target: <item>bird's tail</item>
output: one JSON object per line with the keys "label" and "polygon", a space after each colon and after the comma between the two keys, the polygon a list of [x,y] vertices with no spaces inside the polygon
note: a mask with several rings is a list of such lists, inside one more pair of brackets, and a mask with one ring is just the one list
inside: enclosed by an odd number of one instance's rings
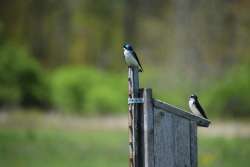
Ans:
{"label": "bird's tail", "polygon": [[139,72],[143,72],[143,69],[140,63],[139,64],[139,68],[140,66],[139,71]]}

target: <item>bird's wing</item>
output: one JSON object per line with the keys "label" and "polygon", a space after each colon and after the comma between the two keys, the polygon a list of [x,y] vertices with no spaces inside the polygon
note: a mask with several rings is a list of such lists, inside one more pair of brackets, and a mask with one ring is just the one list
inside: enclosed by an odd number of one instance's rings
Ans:
{"label": "bird's wing", "polygon": [[141,71],[142,73],[143,69],[141,65],[139,60],[135,51],[132,52],[132,53],[134,57],[137,61],[141,69]]}
{"label": "bird's wing", "polygon": [[208,119],[205,112],[198,101],[198,100],[194,102],[196,107],[197,107],[201,114],[204,118]]}

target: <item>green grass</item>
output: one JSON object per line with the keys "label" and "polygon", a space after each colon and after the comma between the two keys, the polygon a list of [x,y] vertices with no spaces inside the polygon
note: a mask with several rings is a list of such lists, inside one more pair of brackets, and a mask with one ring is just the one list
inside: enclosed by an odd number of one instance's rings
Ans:
{"label": "green grass", "polygon": [[199,166],[202,167],[245,167],[249,166],[250,144],[250,139],[248,138],[231,138],[227,139],[223,138],[201,138],[199,141]]}
{"label": "green grass", "polygon": [[87,167],[127,167],[127,137],[125,132],[84,132],[80,133],[72,132],[53,132],[31,131],[6,131],[0,130],[0,166],[9,167],[78,167],[76,166]]}
{"label": "green grass", "polygon": [[[127,154],[128,156],[127,139],[128,139],[126,131],[89,131],[77,132],[67,131],[45,130],[18,129],[12,130],[8,129],[0,129],[0,166],[9,167],[79,167],[77,166],[86,167],[127,167],[128,165]],[[247,167],[249,163],[248,158],[250,154],[250,150],[249,139],[244,139],[236,138],[232,139],[216,138],[206,138],[202,137],[199,141],[199,167]]]}

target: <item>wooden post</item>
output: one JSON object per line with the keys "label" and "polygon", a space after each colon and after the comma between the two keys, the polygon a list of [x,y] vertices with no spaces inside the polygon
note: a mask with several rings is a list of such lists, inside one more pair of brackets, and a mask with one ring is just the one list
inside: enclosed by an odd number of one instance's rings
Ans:
{"label": "wooden post", "polygon": [[152,89],[146,88],[147,89],[143,89],[143,97],[144,101],[143,108],[143,131],[141,131],[143,134],[143,141],[142,141],[144,146],[143,151],[143,167],[154,167],[154,121],[153,104],[152,93]]}
{"label": "wooden post", "polygon": [[[139,143],[138,134],[138,113],[139,109],[138,104],[134,103],[130,103],[128,107],[129,108],[128,121],[129,119],[128,125],[129,123],[129,167],[139,167],[139,161],[138,154],[139,156],[138,141]],[[128,95],[129,99],[134,99],[139,97],[139,83],[138,68],[136,67],[129,67],[128,70]]]}

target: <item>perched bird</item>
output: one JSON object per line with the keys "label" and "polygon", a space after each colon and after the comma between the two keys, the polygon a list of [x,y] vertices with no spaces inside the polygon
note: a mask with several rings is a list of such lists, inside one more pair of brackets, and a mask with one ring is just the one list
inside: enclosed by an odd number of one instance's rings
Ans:
{"label": "perched bird", "polygon": [[207,119],[207,117],[204,110],[203,109],[200,104],[198,100],[198,97],[194,94],[192,94],[189,98],[189,105],[190,109],[195,115],[203,117]]}
{"label": "perched bird", "polygon": [[139,71],[142,72],[143,70],[143,69],[137,56],[136,52],[135,52],[130,44],[124,44],[123,47],[124,50],[124,54],[125,60],[128,66],[134,67],[138,67]]}

